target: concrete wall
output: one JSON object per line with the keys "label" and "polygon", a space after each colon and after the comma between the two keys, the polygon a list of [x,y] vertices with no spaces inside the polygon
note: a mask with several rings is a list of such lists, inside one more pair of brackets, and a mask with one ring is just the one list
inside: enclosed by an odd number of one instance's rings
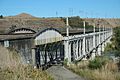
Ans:
{"label": "concrete wall", "polygon": [[[32,63],[32,49],[33,43],[34,43],[32,39],[22,39],[18,40],[8,40],[9,42],[9,48],[13,48],[14,49],[18,52],[21,57],[22,63],[24,64],[28,63]],[[4,47],[4,41],[1,41],[1,43]]]}

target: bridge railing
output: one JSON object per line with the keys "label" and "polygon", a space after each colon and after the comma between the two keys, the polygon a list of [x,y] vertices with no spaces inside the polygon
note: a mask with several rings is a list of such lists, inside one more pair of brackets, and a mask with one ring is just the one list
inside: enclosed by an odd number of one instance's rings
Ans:
{"label": "bridge railing", "polygon": [[[78,35],[68,36],[66,37],[65,35],[64,39],[65,53],[65,58],[69,59],[68,60],[68,62],[74,61],[75,60],[79,60],[86,59],[87,56],[89,56],[89,59],[91,55],[92,59],[97,55],[101,55],[101,52],[104,51],[105,44],[106,40],[110,38],[112,35],[112,30],[108,29],[105,30],[99,32],[95,32],[83,34],[78,34],[80,35],[76,34]],[[82,44],[81,53],[80,51],[79,47],[80,48],[79,42],[80,43]],[[73,48],[73,45],[75,45],[75,48]],[[81,54],[79,57],[78,54]],[[77,54],[77,59],[76,57]],[[72,46],[71,44],[72,42]],[[80,41],[81,40],[83,41]],[[76,59],[73,59],[74,58]]]}

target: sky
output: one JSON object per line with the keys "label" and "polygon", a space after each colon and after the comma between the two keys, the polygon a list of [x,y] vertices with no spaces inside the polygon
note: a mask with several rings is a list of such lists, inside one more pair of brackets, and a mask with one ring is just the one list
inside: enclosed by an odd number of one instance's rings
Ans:
{"label": "sky", "polygon": [[0,15],[7,16],[11,16],[16,15],[22,13],[26,13],[30,14],[34,16],[41,17],[58,17],[75,16],[79,16],[85,18],[87,17],[90,18],[120,18],[120,0],[0,0]]}

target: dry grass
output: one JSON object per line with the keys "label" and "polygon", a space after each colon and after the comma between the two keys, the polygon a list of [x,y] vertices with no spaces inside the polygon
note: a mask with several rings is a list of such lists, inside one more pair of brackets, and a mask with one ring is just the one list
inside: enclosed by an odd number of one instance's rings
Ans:
{"label": "dry grass", "polygon": [[84,62],[81,62],[77,65],[72,65],[68,68],[70,69],[74,72],[83,77],[87,79],[88,80],[120,80],[120,72],[118,72],[118,68],[117,64],[112,62],[113,61],[110,61],[104,66],[100,69],[98,69],[92,70],[87,67],[88,62],[84,61],[86,62],[82,61]]}
{"label": "dry grass", "polygon": [[29,66],[25,67],[27,66],[21,66],[21,64],[18,68],[14,68],[10,69],[12,68],[0,69],[0,80],[52,80],[54,79],[50,77],[46,72],[39,69],[33,69],[33,68]]}
{"label": "dry grass", "polygon": [[28,65],[22,65],[21,62],[19,55],[18,56],[17,52],[13,51],[13,50],[11,51],[7,49],[0,46],[0,80],[52,80],[54,79],[50,77],[46,72],[39,69],[34,69],[32,66]]}
{"label": "dry grass", "polygon": [[8,68],[13,67],[17,67],[20,63],[20,58],[18,54],[16,53],[18,52],[12,51],[11,51],[1,46],[0,47],[0,68],[10,67]]}

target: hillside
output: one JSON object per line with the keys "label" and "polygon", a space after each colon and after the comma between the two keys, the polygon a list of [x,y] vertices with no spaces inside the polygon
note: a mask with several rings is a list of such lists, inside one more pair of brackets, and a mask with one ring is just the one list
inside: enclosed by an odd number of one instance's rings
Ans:
{"label": "hillside", "polygon": [[21,27],[34,29],[35,30],[37,31],[41,28],[43,28],[46,27],[44,28],[49,27],[64,27],[65,25],[65,23],[59,18],[38,18],[31,15],[29,14],[23,13],[15,16],[11,16],[5,17],[2,19],[0,19],[0,33],[6,33],[10,31],[11,29],[16,28],[21,28]]}
{"label": "hillside", "polygon": [[105,27],[113,27],[120,26],[120,19],[108,18],[85,18],[83,19],[91,25],[94,25],[95,22],[96,26],[98,23],[102,28],[103,24]]}
{"label": "hillside", "polygon": [[23,13],[13,16],[9,16],[6,18],[21,18],[24,19],[22,18],[26,19],[35,18],[37,18],[29,14],[25,13]]}
{"label": "hillside", "polygon": [[120,19],[116,19],[112,18],[114,19],[105,19],[108,23],[114,27],[119,26],[120,26]]}
{"label": "hillside", "polygon": [[[29,14],[25,13],[23,13],[13,16],[6,16],[1,19],[0,20],[0,34],[5,33],[7,33],[11,30],[17,28],[22,28],[20,27],[28,28],[32,29],[36,31],[40,30],[42,28],[52,27],[57,28],[63,28],[64,26],[64,29],[66,25],[65,24],[65,20],[64,22],[63,18],[41,18],[35,17]],[[94,22],[97,26],[98,22],[101,26],[104,25],[107,27],[111,27],[109,26],[113,27],[120,26],[120,19],[105,19],[89,18],[84,18],[81,20],[82,19],[78,19],[82,21],[84,20],[90,24],[88,25],[93,25]],[[78,22],[77,24],[81,24],[81,23],[80,21],[76,21]],[[76,26],[76,23],[74,23],[75,24]],[[73,22],[75,22],[74,20]],[[74,27],[73,25],[72,27]]]}

